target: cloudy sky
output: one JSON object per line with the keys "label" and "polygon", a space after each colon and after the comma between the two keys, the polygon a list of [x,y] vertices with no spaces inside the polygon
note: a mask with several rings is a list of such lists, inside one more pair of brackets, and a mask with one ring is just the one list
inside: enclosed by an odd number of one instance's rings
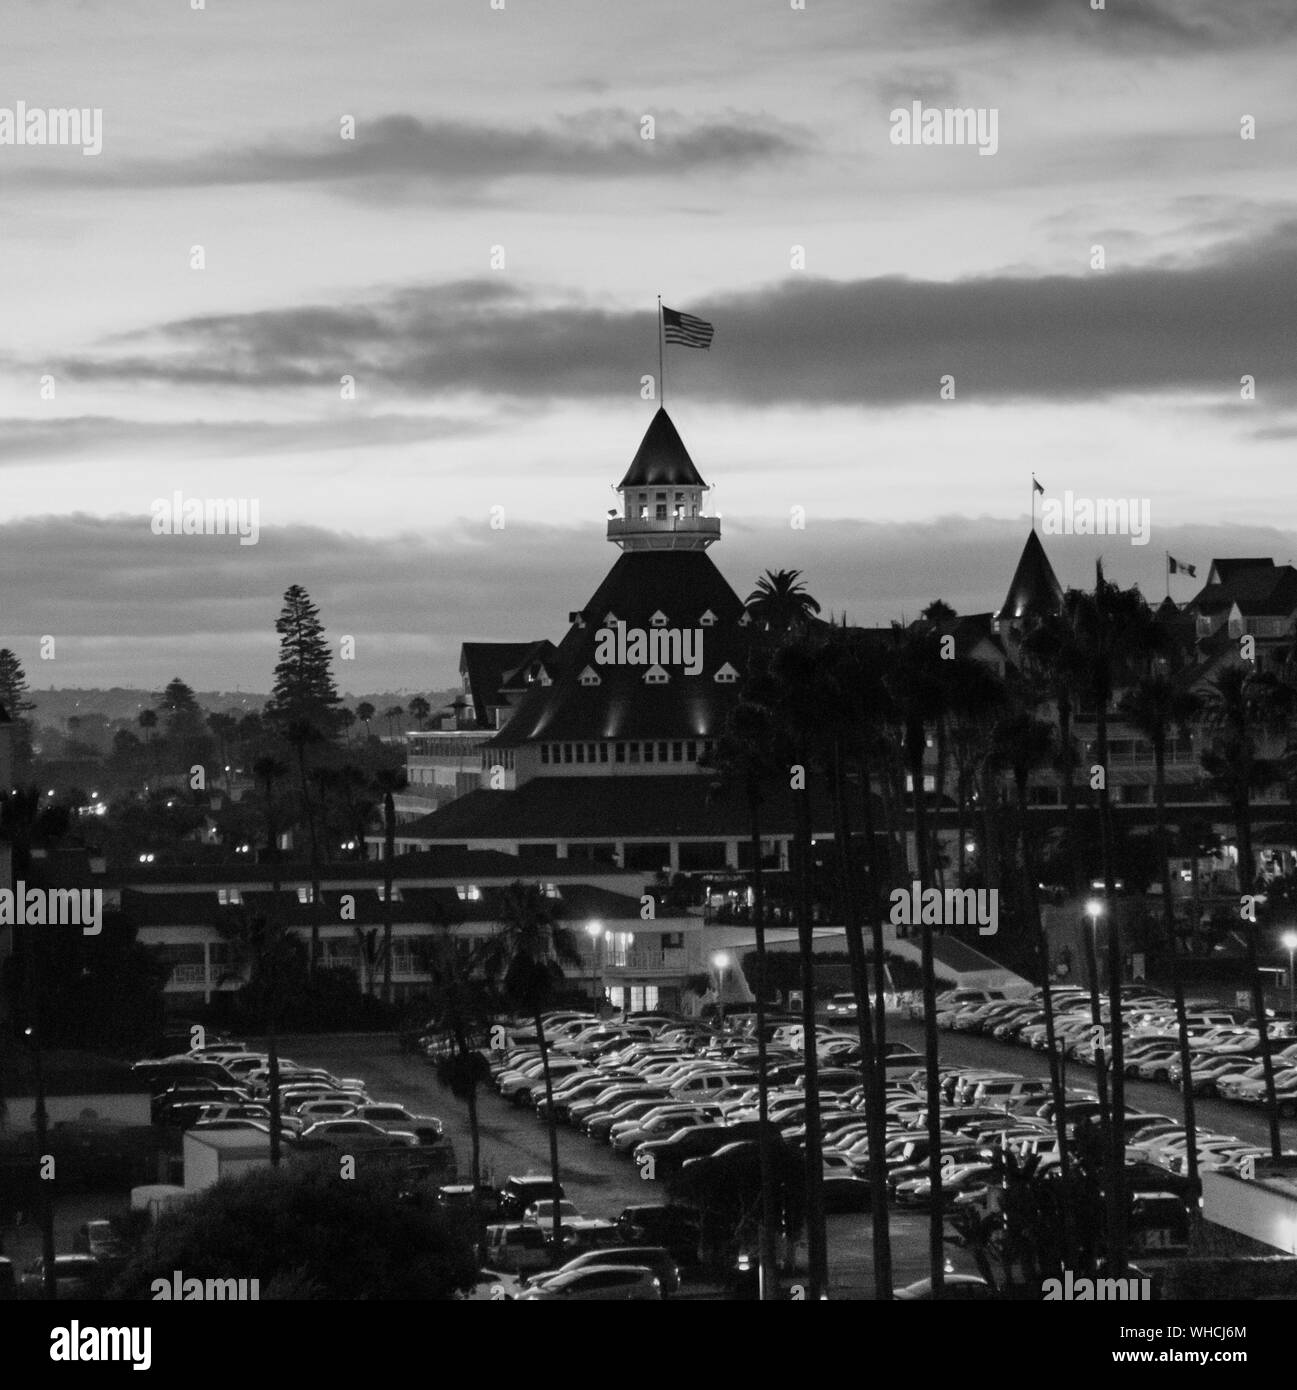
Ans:
{"label": "cloudy sky", "polygon": [[[1285,0],[1017,0],[748,0],[366,0],[209,0],[204,9],[153,0],[8,0],[0,62],[0,108],[100,107],[103,151],[0,144],[0,640],[22,656],[34,686],[154,685],[178,673],[198,688],[268,687],[281,593],[300,581],[320,605],[331,635],[356,637],[356,660],[337,670],[344,689],[445,687],[464,639],[557,638],[615,558],[602,524],[652,410],[640,378],[657,373],[656,295],[717,325],[710,353],[668,348],[667,403],[724,520],[713,558],[742,595],[764,567],[798,566],[826,608],[869,624],[909,615],[938,595],[967,612],[998,606],[1025,535],[1033,469],[1052,496],[1149,498],[1153,538],[1045,537],[1063,583],[1086,583],[1099,554],[1112,575],[1162,597],[1165,551],[1199,564],[1220,553],[1296,558],[1297,112],[1291,100],[1297,9]],[[998,149],[892,144],[890,111],[916,103],[997,111]],[[152,534],[150,503],[174,495],[257,499],[260,539]]]}

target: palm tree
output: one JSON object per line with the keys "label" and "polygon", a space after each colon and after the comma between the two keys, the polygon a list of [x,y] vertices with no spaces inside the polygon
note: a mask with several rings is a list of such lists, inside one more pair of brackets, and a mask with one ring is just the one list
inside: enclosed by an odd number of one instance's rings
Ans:
{"label": "palm tree", "polygon": [[348,747],[351,743],[351,730],[357,722],[357,713],[346,706],[342,706],[336,712],[337,721],[344,734]]}
{"label": "palm tree", "polygon": [[[448,1055],[439,1061],[439,1073],[456,1097],[466,1101],[471,1145],[471,1178],[474,1191],[474,1211],[480,1211],[481,1163],[481,1139],[476,1090],[490,1077],[490,1067],[477,1042],[477,1036],[492,1014],[490,994],[481,973],[485,943],[456,939],[447,930],[435,937],[418,939],[415,953],[419,966],[431,975],[433,1003],[439,1027],[449,1042]],[[450,924],[443,919],[439,925],[447,929]]]}
{"label": "palm tree", "polygon": [[[1255,869],[1252,833],[1252,794],[1275,781],[1275,764],[1261,757],[1260,748],[1272,725],[1274,698],[1273,679],[1230,665],[1203,688],[1204,721],[1211,734],[1210,748],[1201,755],[1201,764],[1230,803],[1239,842],[1239,893],[1250,894],[1254,891]],[[1261,1044],[1272,1153],[1277,1159],[1282,1152],[1262,979],[1259,968],[1259,931],[1254,912],[1244,920],[1253,1003]]]}
{"label": "palm tree", "polygon": [[[946,713],[949,691],[935,634],[922,628],[904,629],[894,624],[892,649],[884,681],[903,730],[905,758],[911,785],[917,880],[921,889],[928,887],[930,878],[923,764],[927,733]],[[929,1260],[934,1300],[944,1293],[944,1203],[942,1197],[941,1144],[942,1140],[939,1047],[936,1024],[936,991],[931,922],[920,922],[927,1110],[928,1164],[931,1199],[929,1226]]]}
{"label": "palm tree", "polygon": [[775,572],[767,571],[757,582],[754,590],[746,600],[746,610],[760,631],[776,635],[806,629],[814,616],[820,613],[820,605],[800,581],[801,570],[782,570]]}
{"label": "palm tree", "polygon": [[[885,1095],[880,1086],[882,1049],[872,1027],[867,963],[857,886],[861,879],[856,866],[847,790],[848,764],[868,739],[882,704],[882,689],[862,664],[858,645],[843,628],[832,627],[827,643],[819,649],[817,698],[824,717],[818,751],[830,784],[844,926],[857,1011],[857,1026],[865,1087],[874,1247],[875,1299],[892,1299],[892,1276],[885,1159]],[[881,934],[881,920],[871,872],[867,902]],[[864,792],[867,807],[870,794],[867,764],[864,769]],[[875,959],[876,977],[882,974],[883,963],[881,949]]]}
{"label": "palm tree", "polygon": [[1166,644],[1166,634],[1137,588],[1125,590],[1105,580],[1101,562],[1096,562],[1095,592],[1073,599],[1074,629],[1078,644],[1082,687],[1096,710],[1096,755],[1102,774],[1099,784],[1099,824],[1108,920],[1110,1030],[1112,1057],[1112,1122],[1109,1127],[1108,1222],[1108,1268],[1124,1271],[1126,1257],[1126,1230],[1124,1100],[1124,1037],[1120,1024],[1122,979],[1120,933],[1116,897],[1114,839],[1109,780],[1108,715],[1118,683],[1129,676],[1137,676]]}
{"label": "palm tree", "polygon": [[428,700],[422,696],[415,696],[409,701],[408,708],[409,713],[417,722],[420,730],[424,729],[431,712],[431,706]]}
{"label": "palm tree", "polygon": [[356,717],[365,726],[366,741],[371,737],[370,722],[375,716],[376,712],[375,707],[372,703],[365,701],[358,704],[355,711]]}
{"label": "palm tree", "polygon": [[774,1224],[777,1209],[774,1182],[773,1134],[769,1119],[769,1088],[765,997],[768,987],[768,959],[766,950],[761,815],[764,797],[782,769],[775,755],[770,710],[746,697],[731,709],[724,732],[714,748],[711,763],[719,775],[718,791],[728,782],[740,786],[748,808],[753,903],[752,918],[758,967],[758,983],[755,992],[759,1149],[762,1206],[759,1233],[759,1297],[765,1301],[777,1296],[777,1269]]}
{"label": "palm tree", "polygon": [[394,796],[406,788],[407,782],[405,771],[398,768],[377,770],[373,780],[373,788],[382,797],[384,830],[384,878],[383,923],[384,959],[383,999],[384,1004],[391,1004],[391,966],[393,871],[395,848],[396,818]]}
{"label": "palm tree", "polygon": [[[1056,1037],[1048,943],[1040,909],[1036,860],[1031,840],[1028,792],[1031,772],[1052,762],[1055,750],[1053,727],[1022,706],[1005,715],[994,728],[991,755],[994,764],[1007,769],[1012,775],[1015,787],[1022,863],[1022,898],[1033,927],[1042,979],[1042,1003],[1045,1015],[1049,1075],[1063,1184],[1071,1181],[1070,1161],[1063,1077]],[[1074,1249],[1070,1228],[1064,1233],[1064,1249]],[[1064,1225],[1070,1227],[1067,1203],[1064,1204]]]}
{"label": "palm tree", "polygon": [[299,790],[307,822],[311,877],[311,928],[309,966],[311,973],[315,972],[320,950],[320,919],[321,897],[319,848],[315,812],[309,788],[306,748],[325,744],[328,740],[315,719],[303,717],[290,720],[284,730],[284,737],[296,754]]}
{"label": "palm tree", "polygon": [[813,902],[813,832],[810,798],[815,731],[823,714],[815,694],[816,646],[791,630],[772,656],[772,705],[779,741],[784,745],[785,765],[801,771],[800,781],[794,779],[794,819],[793,860],[802,998],[802,1035],[804,1060],[806,1184],[806,1217],[808,1250],[809,1298],[817,1300],[825,1295],[828,1279],[827,1244],[823,1183],[823,1166],[815,1002],[815,968]]}
{"label": "palm tree", "polygon": [[[483,965],[487,978],[500,978],[504,995],[516,1009],[532,1018],[536,1029],[545,1092],[551,1175],[557,1194],[560,1182],[556,1112],[554,1108],[549,1046],[541,1016],[565,983],[564,966],[578,969],[583,961],[572,932],[559,924],[553,905],[536,886],[516,881],[504,889],[499,930],[483,944]],[[562,1261],[563,1244],[559,1204],[553,1206],[553,1260]]]}
{"label": "palm tree", "polygon": [[1198,1191],[1195,1102],[1183,983],[1176,961],[1177,936],[1170,867],[1171,850],[1166,814],[1165,762],[1167,737],[1173,727],[1183,732],[1197,716],[1202,704],[1194,692],[1161,671],[1144,676],[1125,692],[1118,706],[1124,720],[1150,742],[1154,755],[1156,821],[1166,948],[1171,969],[1177,1025],[1187,1148],[1187,1172],[1192,1191]]}
{"label": "palm tree", "polygon": [[1061,611],[1042,618],[1023,639],[1022,652],[1027,673],[1047,683],[1056,712],[1058,761],[1057,768],[1062,781],[1068,866],[1072,894],[1079,894],[1082,889],[1082,867],[1077,826],[1077,801],[1075,775],[1077,760],[1072,728],[1075,698],[1084,676],[1085,654],[1077,633],[1077,617],[1081,594],[1074,590],[1065,594]]}
{"label": "palm tree", "polygon": [[394,722],[403,719],[405,711],[400,705],[394,705],[385,710],[383,716],[388,722],[389,732],[389,736],[395,736]]}

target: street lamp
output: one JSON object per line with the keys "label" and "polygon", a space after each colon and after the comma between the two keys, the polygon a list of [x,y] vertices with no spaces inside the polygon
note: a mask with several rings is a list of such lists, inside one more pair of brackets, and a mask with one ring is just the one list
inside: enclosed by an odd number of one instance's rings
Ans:
{"label": "street lamp", "polygon": [[1290,1037],[1297,1028],[1297,992],[1294,981],[1294,955],[1297,951],[1297,932],[1289,931],[1283,934],[1281,941],[1282,945],[1287,949],[1289,956],[1289,969],[1288,974],[1290,1005],[1289,1015]]}
{"label": "street lamp", "polygon": [[728,952],[718,951],[712,955],[712,963],[717,973],[717,997],[718,1019],[723,1029],[724,1023],[724,1012],[723,993],[725,972],[731,962]]}
{"label": "street lamp", "polygon": [[[1091,898],[1084,904],[1084,912],[1088,920],[1088,929],[1084,932],[1090,997],[1092,1025],[1096,1031],[1095,1066],[1101,1113],[1105,1128],[1109,1122],[1106,1063],[1099,993],[1096,942],[1099,919],[1107,909],[1102,899]],[[1120,1017],[1110,1020],[1111,1027],[1121,1027]]]}
{"label": "street lamp", "polygon": [[[591,921],[586,924],[586,931],[591,940],[591,987],[592,997],[596,992],[596,976],[599,960],[599,941],[603,933],[603,928],[601,923],[597,921]],[[600,996],[599,1001],[602,1005],[602,997]]]}

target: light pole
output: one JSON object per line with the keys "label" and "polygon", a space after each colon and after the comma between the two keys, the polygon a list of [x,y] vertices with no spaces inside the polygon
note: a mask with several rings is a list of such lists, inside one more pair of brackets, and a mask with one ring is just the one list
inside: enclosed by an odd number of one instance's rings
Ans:
{"label": "light pole", "polygon": [[[1106,1050],[1103,1045],[1104,1039],[1101,1017],[1096,944],[1098,921],[1106,909],[1102,900],[1092,898],[1085,903],[1084,911],[1089,923],[1085,933],[1085,944],[1090,996],[1092,1025],[1096,1031],[1095,1066],[1102,1122],[1106,1130],[1110,1122],[1106,1065]],[[1121,1026],[1119,1017],[1111,1026]]]}
{"label": "light pole", "polygon": [[731,963],[729,954],[720,950],[713,954],[712,963],[717,973],[717,999],[718,1021],[723,1031],[724,1025],[724,1010],[723,995],[725,972]]}
{"label": "light pole", "polygon": [[597,984],[596,979],[599,961],[599,941],[603,934],[602,924],[597,921],[592,921],[586,924],[586,931],[591,940],[591,987],[592,997],[596,997],[601,1007],[603,1001],[602,997],[596,994]]}
{"label": "light pole", "polygon": [[1290,1036],[1297,1036],[1297,984],[1294,980],[1294,956],[1297,951],[1297,932],[1289,931],[1284,933],[1281,939],[1282,945],[1287,949],[1289,957],[1289,965],[1288,976],[1290,1009],[1289,1014]]}

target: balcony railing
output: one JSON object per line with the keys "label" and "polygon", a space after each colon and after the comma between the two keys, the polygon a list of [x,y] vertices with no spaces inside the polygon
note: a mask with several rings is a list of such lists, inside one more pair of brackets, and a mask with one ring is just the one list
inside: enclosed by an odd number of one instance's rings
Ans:
{"label": "balcony railing", "polygon": [[682,948],[666,948],[660,949],[632,950],[616,954],[606,967],[611,975],[620,971],[678,973],[688,968],[688,952]]}
{"label": "balcony railing", "polygon": [[720,538],[720,517],[691,516],[687,517],[659,519],[647,518],[614,518],[609,520],[607,528],[607,539],[614,540],[628,536],[660,536],[666,538],[676,535],[689,538],[705,537]]}

